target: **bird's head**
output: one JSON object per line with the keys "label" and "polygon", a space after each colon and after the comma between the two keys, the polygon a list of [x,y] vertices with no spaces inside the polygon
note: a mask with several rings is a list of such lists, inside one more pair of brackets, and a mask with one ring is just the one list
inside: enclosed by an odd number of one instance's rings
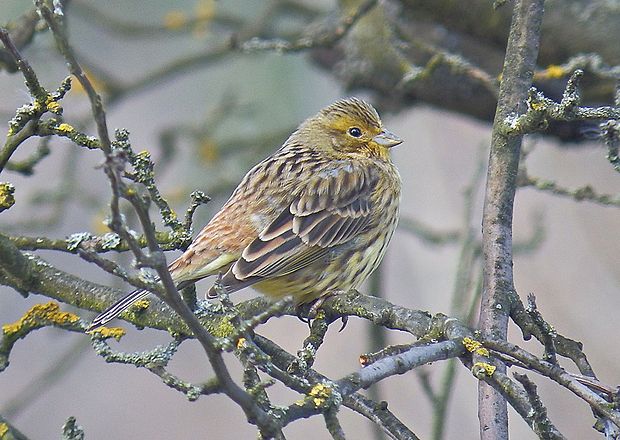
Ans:
{"label": "bird's head", "polygon": [[344,154],[352,154],[385,159],[389,158],[389,149],[401,143],[401,139],[394,134],[384,128],[377,112],[371,105],[362,100],[355,98],[348,98],[337,102],[323,109],[315,116],[307,120],[300,128],[299,133],[303,136],[308,138],[303,141],[314,148],[322,150],[329,150]]}

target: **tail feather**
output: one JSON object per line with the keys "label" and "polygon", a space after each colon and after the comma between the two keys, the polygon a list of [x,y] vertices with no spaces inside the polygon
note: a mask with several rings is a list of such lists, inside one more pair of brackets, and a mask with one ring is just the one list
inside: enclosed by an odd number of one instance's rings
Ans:
{"label": "tail feather", "polygon": [[104,325],[115,318],[137,301],[151,294],[149,291],[140,289],[131,292],[125,296],[94,318],[91,324],[86,331],[89,332],[94,330]]}

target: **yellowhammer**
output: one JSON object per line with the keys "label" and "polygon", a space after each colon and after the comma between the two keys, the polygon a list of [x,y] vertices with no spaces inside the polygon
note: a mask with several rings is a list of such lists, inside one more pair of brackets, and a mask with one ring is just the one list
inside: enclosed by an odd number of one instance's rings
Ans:
{"label": "yellowhammer", "polygon": [[[180,289],[205,277],[222,273],[221,285],[229,293],[251,285],[263,294],[276,299],[289,295],[293,296],[297,304],[308,303],[326,294],[357,288],[380,263],[397,223],[401,184],[400,177],[389,156],[389,149],[401,143],[401,139],[383,128],[377,111],[370,105],[356,97],[336,102],[302,123],[279,150],[250,170],[221,209],[203,229],[184,253],[169,265],[170,274]],[[95,318],[89,330],[102,326],[150,292],[138,290],[129,294]],[[208,297],[217,296],[211,287]]]}

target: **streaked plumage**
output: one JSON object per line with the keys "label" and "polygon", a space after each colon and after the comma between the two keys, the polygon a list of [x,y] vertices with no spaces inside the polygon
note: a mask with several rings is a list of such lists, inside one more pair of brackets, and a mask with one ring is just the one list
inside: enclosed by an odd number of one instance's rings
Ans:
{"label": "streaked plumage", "polygon": [[[278,299],[291,294],[299,304],[309,302],[329,292],[350,290],[358,287],[380,263],[397,222],[400,193],[400,177],[389,157],[389,149],[403,141],[383,128],[378,115],[372,106],[355,97],[334,103],[302,123],[279,150],[249,171],[222,208],[202,230],[186,251],[168,266],[173,278],[180,288],[212,275],[223,274],[222,286],[230,293],[251,285],[266,296]],[[102,326],[149,292],[134,291],[94,319],[90,329]],[[208,297],[216,296],[211,288]]]}

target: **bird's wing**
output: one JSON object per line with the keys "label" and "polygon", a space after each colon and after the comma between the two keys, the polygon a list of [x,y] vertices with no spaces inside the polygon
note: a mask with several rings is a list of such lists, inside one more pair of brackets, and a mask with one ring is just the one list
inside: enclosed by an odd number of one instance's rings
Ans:
{"label": "bird's wing", "polygon": [[321,172],[305,183],[300,181],[301,188],[297,191],[293,200],[243,251],[241,256],[233,265],[221,281],[223,287],[232,292],[264,279],[282,276],[303,268],[325,256],[332,247],[345,243],[357,234],[368,224],[371,207],[370,195],[376,184],[377,177],[367,169],[339,164]]}

